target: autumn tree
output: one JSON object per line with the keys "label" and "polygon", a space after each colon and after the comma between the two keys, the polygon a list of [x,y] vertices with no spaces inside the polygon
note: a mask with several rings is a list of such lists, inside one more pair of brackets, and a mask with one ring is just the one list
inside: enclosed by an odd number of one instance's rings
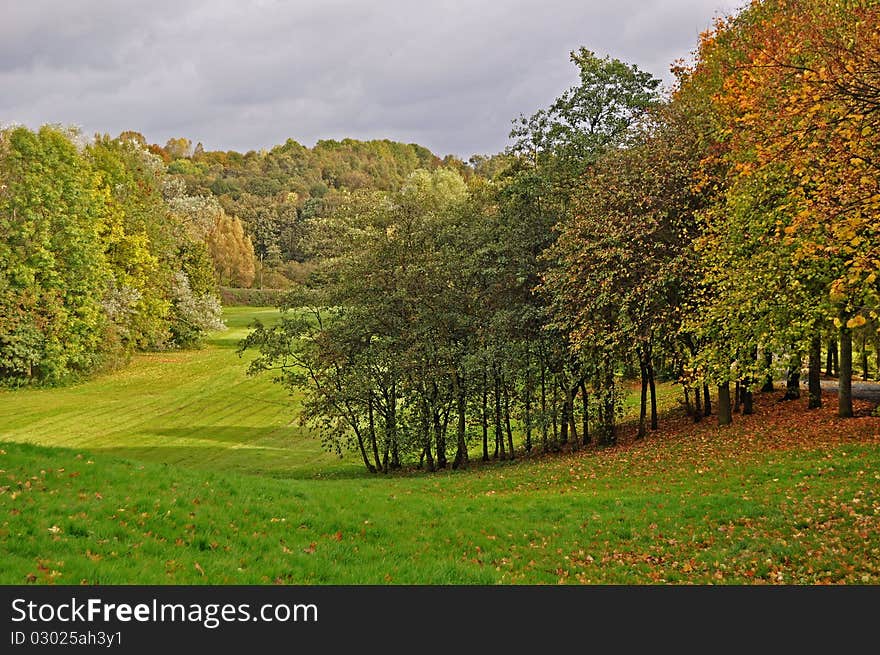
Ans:
{"label": "autumn tree", "polygon": [[255,272],[255,264],[254,251],[250,239],[245,233],[241,221],[236,217],[229,217],[221,208],[216,216],[214,225],[206,238],[213,265],[221,285],[241,287],[250,287],[254,280]]}
{"label": "autumn tree", "polygon": [[54,127],[43,127],[36,133],[20,127],[0,132],[0,217],[6,237],[0,249],[0,303],[4,304],[0,326],[0,378],[7,384],[57,381],[123,359],[135,349],[176,347],[195,344],[207,330],[219,327],[219,305],[206,247],[168,206],[163,194],[165,164],[147,151],[138,139],[124,135],[122,139],[99,137],[84,147],[77,134]]}
{"label": "autumn tree", "polygon": [[561,225],[559,239],[546,255],[554,264],[545,275],[545,288],[553,299],[553,315],[568,328],[572,346],[585,361],[597,362],[595,386],[600,399],[597,409],[601,411],[599,441],[612,443],[616,398],[614,379],[616,363],[632,358],[638,361],[642,384],[639,437],[645,434],[649,389],[651,400],[651,428],[657,428],[654,364],[654,353],[659,350],[675,351],[678,325],[683,321],[694,286],[691,276],[695,256],[691,244],[699,232],[696,213],[707,204],[707,196],[693,185],[700,162],[700,144],[696,127],[685,117],[669,108],[648,124],[636,144],[604,154],[583,179],[577,194],[572,218]]}
{"label": "autumn tree", "polygon": [[192,143],[189,139],[182,137],[175,138],[170,138],[166,143],[164,147],[165,152],[173,159],[178,159],[190,157],[192,156]]}
{"label": "autumn tree", "polygon": [[[787,335],[789,350],[810,352],[811,402],[818,405],[822,336],[830,337],[828,327],[833,319],[841,352],[840,416],[851,416],[852,330],[875,316],[877,288],[876,174],[878,85],[875,72],[878,49],[876,2],[832,4],[810,0],[769,0],[755,4],[735,17],[721,22],[702,40],[699,63],[687,77],[684,89],[711,88],[709,109],[718,116],[721,127],[717,136],[729,167],[727,204],[735,210],[714,212],[717,235],[731,234],[730,218],[744,215],[735,209],[752,204],[752,216],[760,222],[769,210],[776,223],[745,230],[747,248],[740,253],[741,269],[748,267],[741,254],[760,252],[768,262],[792,273],[775,277],[769,292],[766,287],[751,296],[765,317],[774,318],[775,333]],[[763,194],[762,209],[753,202],[754,188],[775,190]],[[791,326],[800,326],[799,334],[791,334]],[[799,369],[797,357],[792,366]]]}

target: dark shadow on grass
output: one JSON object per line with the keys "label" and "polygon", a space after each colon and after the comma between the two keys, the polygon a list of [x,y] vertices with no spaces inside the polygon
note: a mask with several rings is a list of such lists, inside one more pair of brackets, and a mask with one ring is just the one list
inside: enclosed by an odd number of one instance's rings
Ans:
{"label": "dark shadow on grass", "polygon": [[78,449],[45,446],[0,440],[0,448],[35,454],[46,453],[59,454],[68,453],[72,459],[78,455],[83,459],[108,464],[113,462],[136,466],[161,466],[171,468],[179,467],[227,478],[242,475],[283,480],[328,480],[367,479],[371,477],[357,460],[350,457],[334,462],[299,463],[284,461],[297,456],[292,452],[286,453],[276,448],[247,448],[239,460],[227,447],[169,446],[113,446]]}
{"label": "dark shadow on grass", "polygon": [[368,473],[351,457],[336,462],[303,463],[289,460],[297,460],[294,453],[287,454],[276,448],[246,448],[239,458],[227,448],[221,447],[176,446],[135,447],[110,446],[106,447],[89,447],[88,452],[98,455],[107,455],[128,461],[164,465],[212,473],[219,476],[250,475],[266,478],[298,480],[318,480],[368,478]]}
{"label": "dark shadow on grass", "polygon": [[111,446],[104,448],[91,447],[88,451],[97,454],[106,454],[125,460],[179,467],[213,473],[222,476],[243,474],[275,479],[308,480],[365,478],[369,476],[351,457],[329,466],[325,463],[309,464],[284,462],[288,458],[295,458],[294,454],[286,455],[276,449],[249,448],[239,464],[227,448],[172,446],[142,447],[129,447]]}
{"label": "dark shadow on grass", "polygon": [[240,341],[244,338],[244,335],[228,334],[222,333],[217,335],[206,338],[204,342],[207,345],[214,346],[225,349],[237,349]]}
{"label": "dark shadow on grass", "polygon": [[[196,439],[205,440],[228,444],[239,444],[244,447],[263,448],[276,451],[280,448],[284,450],[295,450],[295,445],[290,442],[295,439],[299,441],[309,439],[302,428],[291,426],[280,426],[272,428],[248,426],[226,425],[222,426],[200,425],[190,425],[183,427],[172,427],[140,428],[139,431],[172,439]],[[268,439],[273,443],[259,443]],[[313,441],[316,446],[319,442]]]}

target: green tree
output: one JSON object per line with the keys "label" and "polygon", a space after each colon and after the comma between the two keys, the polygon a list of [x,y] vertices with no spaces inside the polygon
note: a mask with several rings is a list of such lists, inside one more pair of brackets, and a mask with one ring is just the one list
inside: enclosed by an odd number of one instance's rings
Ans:
{"label": "green tree", "polygon": [[72,374],[88,371],[100,362],[107,321],[101,302],[110,274],[103,250],[102,235],[108,216],[108,198],[94,172],[71,140],[72,135],[53,127],[44,127],[35,133],[21,127],[0,132],[0,231],[5,235],[0,245],[0,379],[8,385],[40,381],[56,382]]}
{"label": "green tree", "polygon": [[260,348],[261,354],[250,370],[280,369],[280,382],[306,390],[303,418],[322,430],[326,446],[337,449],[356,448],[369,471],[387,471],[409,458],[422,460],[430,470],[447,466],[447,432],[452,416],[458,411],[455,466],[466,464],[466,368],[468,316],[473,314],[473,294],[455,286],[462,278],[452,259],[459,260],[460,248],[452,243],[468,213],[461,209],[469,194],[461,177],[451,171],[415,171],[396,194],[359,192],[345,197],[331,215],[313,218],[311,250],[321,263],[313,279],[319,284],[306,293],[312,317],[292,316],[273,328],[258,328],[242,346]]}
{"label": "green tree", "polygon": [[528,118],[520,116],[511,133],[514,143],[512,151],[534,162],[535,166],[546,164],[556,168],[561,167],[560,178],[570,183],[604,151],[610,147],[625,144],[632,133],[632,129],[659,100],[658,88],[660,81],[637,67],[609,57],[600,58],[586,48],[582,47],[570,54],[571,61],[578,67],[579,84],[565,91],[546,109],[540,110]]}
{"label": "green tree", "polygon": [[[538,354],[538,371],[541,382],[541,408],[542,438],[548,422],[554,426],[554,443],[558,421],[560,441],[565,444],[576,431],[574,398],[580,391],[583,403],[583,441],[589,440],[586,379],[588,371],[595,375],[594,387],[601,399],[598,416],[603,437],[611,440],[617,393],[614,387],[616,361],[613,353],[607,353],[598,361],[584,359],[587,352],[600,353],[599,348],[574,347],[571,340],[573,307],[550,306],[551,296],[535,295],[534,290],[550,268],[560,265],[552,257],[542,258],[542,253],[551,252],[559,232],[573,220],[573,203],[582,179],[606,151],[624,147],[638,135],[638,128],[647,118],[649,110],[659,103],[659,81],[636,67],[608,57],[599,58],[584,47],[571,53],[571,60],[578,68],[580,84],[565,91],[549,108],[540,110],[529,118],[520,117],[511,133],[514,142],[509,151],[517,157],[501,193],[508,257],[501,260],[515,262],[512,279],[525,284],[516,295],[521,327],[545,324],[544,343]],[[552,380],[549,409],[547,401],[547,374]],[[562,395],[561,413],[558,412],[557,387]],[[576,448],[579,439],[573,438],[570,443]]]}

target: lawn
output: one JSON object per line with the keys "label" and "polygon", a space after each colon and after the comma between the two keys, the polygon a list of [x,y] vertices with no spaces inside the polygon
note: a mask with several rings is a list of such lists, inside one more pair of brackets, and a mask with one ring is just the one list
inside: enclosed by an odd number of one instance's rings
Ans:
{"label": "lawn", "polygon": [[201,350],[139,354],[126,368],[71,387],[0,392],[0,440],[5,440],[88,450],[95,454],[112,454],[124,458],[178,465],[188,468],[297,477],[358,471],[356,460],[341,460],[322,451],[320,443],[296,424],[296,400],[266,376],[247,377],[245,361],[236,354],[236,346],[253,320],[273,321],[280,314],[276,308],[227,307],[223,314],[229,330],[214,335]]}
{"label": "lawn", "polygon": [[634,442],[628,426],[619,447],[520,459],[515,462],[431,475],[414,473],[375,478],[363,474],[355,458],[340,460],[320,452],[319,442],[291,424],[293,406],[283,390],[265,380],[247,378],[233,349],[252,311],[238,308],[229,313],[230,331],[218,336],[202,351],[142,356],[125,370],[67,389],[13,391],[0,395],[0,583],[182,584],[613,583],[880,583],[880,420],[861,407],[858,419],[836,420],[833,405],[807,414],[804,402],[780,403],[772,395],[758,394],[754,417],[736,416],[732,428],[719,428],[710,420],[695,426],[674,414],[646,439]]}

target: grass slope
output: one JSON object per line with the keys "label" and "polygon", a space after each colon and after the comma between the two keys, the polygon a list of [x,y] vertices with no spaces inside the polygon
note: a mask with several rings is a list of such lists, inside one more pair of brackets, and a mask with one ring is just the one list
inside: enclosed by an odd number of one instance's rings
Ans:
{"label": "grass slope", "polygon": [[573,582],[646,583],[659,582],[880,583],[880,432],[877,418],[857,418],[845,426],[846,436],[835,436],[833,418],[804,425],[797,408],[788,405],[769,430],[754,416],[726,430],[703,424],[609,451],[590,451],[453,474],[400,476],[389,479],[284,480],[187,470],[181,467],[121,462],[112,457],[22,444],[4,444],[0,458],[0,583],[44,582],[117,584],[130,583],[540,583]]}
{"label": "grass slope", "polygon": [[411,583],[880,583],[880,419],[866,414],[845,422],[834,417],[833,398],[822,410],[806,412],[805,401],[778,403],[773,395],[758,395],[756,416],[736,417],[733,427],[718,429],[711,420],[694,426],[681,417],[664,420],[660,431],[637,443],[625,432],[622,446],[471,469],[467,472],[370,478],[355,465],[320,454],[317,442],[287,425],[292,414],[283,391],[263,380],[246,380],[233,350],[248,311],[238,309],[229,317],[234,329],[202,351],[139,358],[129,369],[70,389],[11,392],[0,397],[0,583],[134,584]]}
{"label": "grass slope", "polygon": [[0,392],[0,440],[23,442],[88,450],[94,454],[107,453],[138,460],[177,464],[188,468],[234,471],[306,478],[321,472],[358,473],[356,460],[340,460],[322,451],[320,443],[295,423],[295,411],[288,393],[265,376],[247,378],[244,361],[237,356],[234,349],[255,317],[268,322],[279,316],[275,308],[230,307],[223,312],[229,330],[213,336],[202,350],[140,354],[126,368],[71,387]]}

